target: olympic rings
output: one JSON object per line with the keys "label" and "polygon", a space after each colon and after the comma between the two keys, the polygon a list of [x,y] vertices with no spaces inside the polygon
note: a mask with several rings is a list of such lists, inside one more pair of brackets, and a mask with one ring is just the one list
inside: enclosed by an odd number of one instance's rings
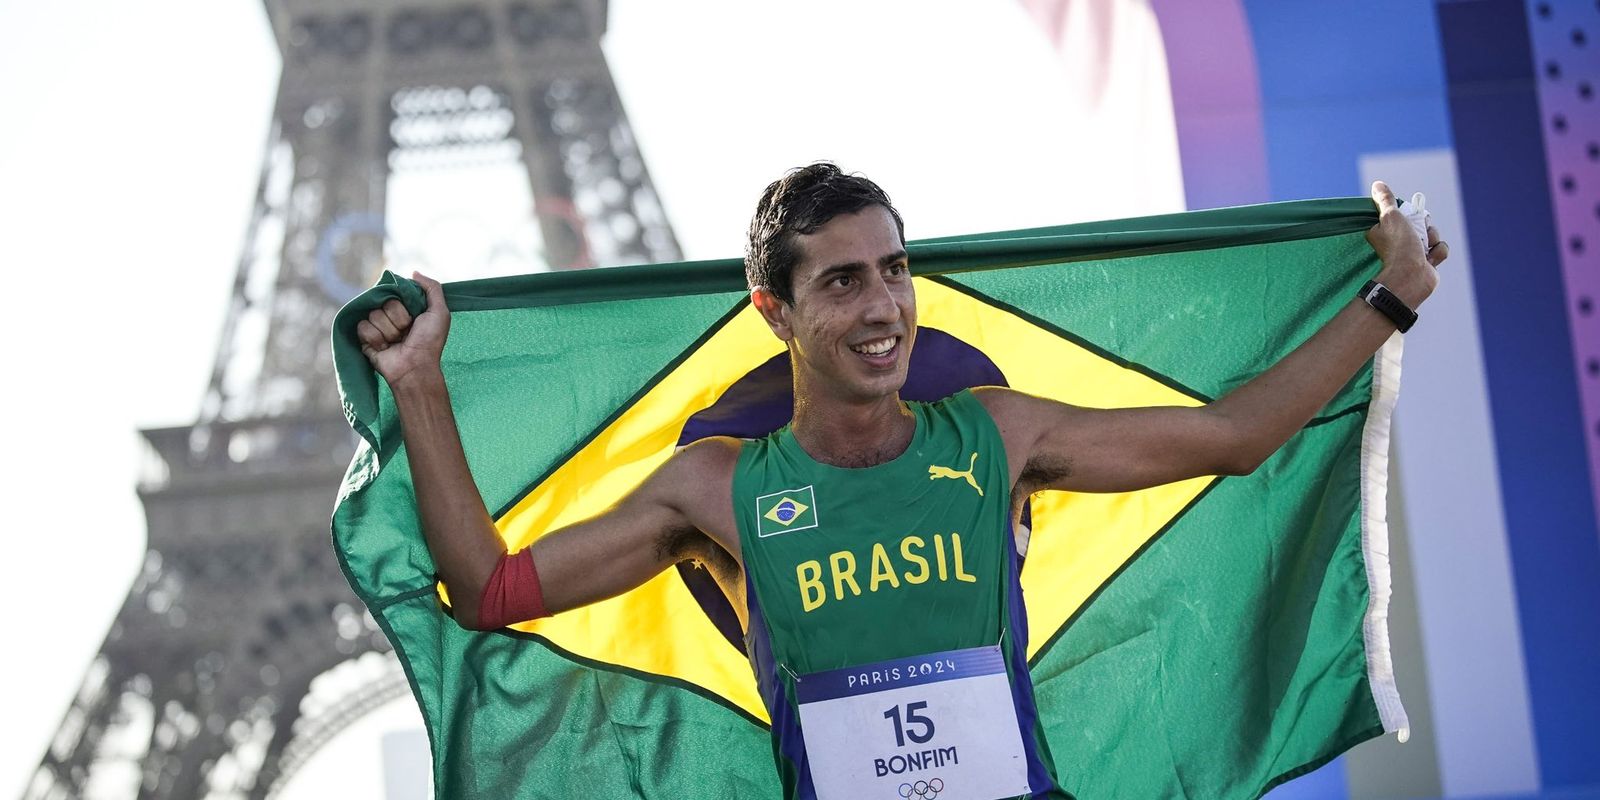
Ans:
{"label": "olympic rings", "polygon": [[897,792],[900,797],[909,800],[934,800],[945,788],[944,782],[939,777],[928,780],[919,780],[914,783],[903,783],[899,785]]}

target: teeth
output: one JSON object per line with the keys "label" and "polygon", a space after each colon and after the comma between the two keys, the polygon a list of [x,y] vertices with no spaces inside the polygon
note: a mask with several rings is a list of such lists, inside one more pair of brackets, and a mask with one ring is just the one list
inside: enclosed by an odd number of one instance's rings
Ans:
{"label": "teeth", "polygon": [[854,346],[851,349],[859,353],[872,356],[880,356],[886,354],[893,349],[896,342],[896,337],[889,337],[883,339]]}

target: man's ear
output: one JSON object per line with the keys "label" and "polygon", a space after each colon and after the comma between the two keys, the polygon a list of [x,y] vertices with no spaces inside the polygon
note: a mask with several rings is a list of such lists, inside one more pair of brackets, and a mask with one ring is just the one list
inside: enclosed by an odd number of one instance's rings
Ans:
{"label": "man's ear", "polygon": [[793,338],[790,316],[793,310],[792,306],[777,297],[775,293],[763,286],[751,290],[751,303],[762,316],[776,337],[786,342]]}

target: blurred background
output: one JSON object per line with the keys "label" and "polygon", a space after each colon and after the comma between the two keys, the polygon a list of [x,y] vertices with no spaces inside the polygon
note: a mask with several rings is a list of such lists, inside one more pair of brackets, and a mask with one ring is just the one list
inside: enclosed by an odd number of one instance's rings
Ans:
{"label": "blurred background", "polygon": [[1404,196],[1420,190],[1453,251],[1442,284],[1409,336],[1391,470],[1394,650],[1411,740],[1378,739],[1271,793],[1274,798],[1600,798],[1600,271],[1586,245],[1600,236],[1600,12],[1595,3],[1521,0],[989,0],[813,0],[804,4],[726,0],[175,0],[0,3],[0,263],[5,267],[0,332],[6,418],[0,464],[9,568],[0,797],[428,798],[427,738],[389,646],[341,579],[327,537],[327,513],[354,441],[340,418],[325,343],[332,312],[385,268],[443,279],[737,255],[755,198],[784,169],[827,157],[884,185],[917,238],[1312,197],[1360,195],[1380,176]]}

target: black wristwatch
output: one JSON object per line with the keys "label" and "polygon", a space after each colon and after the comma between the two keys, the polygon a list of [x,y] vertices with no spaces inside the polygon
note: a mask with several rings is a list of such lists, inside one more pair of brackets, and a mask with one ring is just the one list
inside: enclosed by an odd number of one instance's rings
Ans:
{"label": "black wristwatch", "polygon": [[1395,295],[1385,286],[1375,280],[1370,280],[1358,291],[1357,296],[1390,319],[1394,324],[1400,333],[1405,333],[1414,325],[1419,315]]}

